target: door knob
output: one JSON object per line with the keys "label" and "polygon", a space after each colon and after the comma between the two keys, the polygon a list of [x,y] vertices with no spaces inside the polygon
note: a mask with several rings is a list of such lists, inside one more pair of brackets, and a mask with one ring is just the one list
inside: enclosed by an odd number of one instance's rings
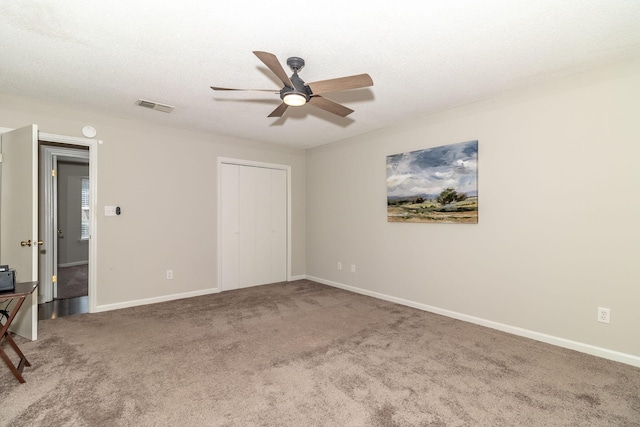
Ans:
{"label": "door knob", "polygon": [[33,246],[41,246],[45,243],[41,240],[33,241],[33,242],[30,240],[26,241],[21,241],[20,245],[23,247],[27,246],[30,247],[31,247],[33,243]]}

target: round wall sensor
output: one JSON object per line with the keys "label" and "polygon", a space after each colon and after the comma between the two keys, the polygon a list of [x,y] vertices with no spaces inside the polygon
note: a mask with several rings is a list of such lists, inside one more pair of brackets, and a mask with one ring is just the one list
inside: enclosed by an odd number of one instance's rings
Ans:
{"label": "round wall sensor", "polygon": [[82,130],[83,135],[88,138],[92,138],[96,136],[97,132],[96,129],[90,126],[85,126]]}

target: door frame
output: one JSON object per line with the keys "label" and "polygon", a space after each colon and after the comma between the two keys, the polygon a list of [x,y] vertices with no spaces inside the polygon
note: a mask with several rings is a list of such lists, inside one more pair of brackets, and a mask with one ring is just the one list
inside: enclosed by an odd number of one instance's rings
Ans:
{"label": "door frame", "polygon": [[[86,160],[90,166],[90,152],[86,149],[39,144],[40,158],[39,166],[40,174],[40,193],[42,202],[40,221],[40,226],[43,231],[46,252],[40,265],[39,277],[45,280],[40,280],[39,293],[39,303],[52,301],[57,295],[57,283],[52,283],[52,276],[57,275],[57,266],[58,238],[57,231],[58,227],[57,206],[57,190],[52,179],[50,171],[57,168],[57,161],[63,159],[79,159]],[[50,142],[40,138],[39,142]]]}
{"label": "door frame", "polygon": [[286,174],[286,191],[287,195],[286,200],[286,264],[286,280],[291,282],[291,269],[292,265],[291,260],[292,253],[291,248],[291,241],[292,237],[291,230],[291,165],[286,165],[224,157],[217,157],[217,229],[217,286],[219,291],[223,291],[221,282],[222,266],[222,259],[221,255],[222,251],[222,214],[222,164],[229,164],[241,166],[266,168],[267,169],[283,170]]}
{"label": "door frame", "polygon": [[[98,231],[97,223],[98,177],[98,145],[104,142],[101,140],[69,136],[46,133],[39,131],[38,141],[66,144],[73,146],[89,147],[89,168],[90,190],[90,225],[89,256],[88,289],[89,293],[88,300],[89,312],[93,313],[97,311],[97,290],[98,286],[97,279],[97,253]],[[13,128],[8,128],[0,127],[0,133],[2,133],[14,130]]]}

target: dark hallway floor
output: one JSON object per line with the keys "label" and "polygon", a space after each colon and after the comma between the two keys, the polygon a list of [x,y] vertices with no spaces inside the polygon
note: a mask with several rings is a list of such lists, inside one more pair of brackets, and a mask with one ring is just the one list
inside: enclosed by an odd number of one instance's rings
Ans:
{"label": "dark hallway floor", "polygon": [[41,304],[38,305],[38,319],[40,320],[53,319],[66,316],[85,313],[88,313],[88,296],[82,296],[80,297],[61,299],[56,299],[50,302]]}

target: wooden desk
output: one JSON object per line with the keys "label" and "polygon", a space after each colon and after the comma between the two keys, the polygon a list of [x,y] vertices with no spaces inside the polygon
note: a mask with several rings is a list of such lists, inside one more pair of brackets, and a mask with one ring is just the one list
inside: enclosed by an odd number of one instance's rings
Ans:
{"label": "wooden desk", "polygon": [[22,376],[22,372],[25,366],[31,366],[24,355],[9,334],[8,330],[24,301],[37,288],[38,282],[28,282],[24,283],[16,283],[14,291],[6,292],[0,292],[0,301],[17,300],[10,312],[7,320],[0,330],[0,346],[3,340],[6,340],[17,354],[20,359],[17,365],[14,365],[5,352],[0,348],[0,358],[2,358],[13,374],[20,383],[26,382]]}

